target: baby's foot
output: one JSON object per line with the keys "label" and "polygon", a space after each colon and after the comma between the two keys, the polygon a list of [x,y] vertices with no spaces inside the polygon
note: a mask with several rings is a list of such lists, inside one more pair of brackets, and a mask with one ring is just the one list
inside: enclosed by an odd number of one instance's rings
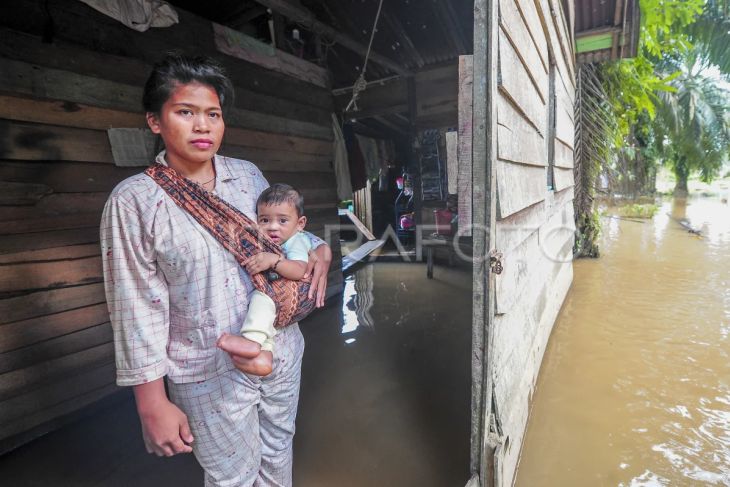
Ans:
{"label": "baby's foot", "polygon": [[261,350],[261,345],[258,343],[241,336],[223,333],[219,338],[216,344],[219,348],[233,356],[237,356],[248,359],[252,359],[260,354]]}
{"label": "baby's foot", "polygon": [[240,356],[231,355],[236,368],[245,373],[260,376],[265,376],[270,374],[273,369],[273,354],[269,351],[261,351],[258,356],[251,358],[244,358]]}

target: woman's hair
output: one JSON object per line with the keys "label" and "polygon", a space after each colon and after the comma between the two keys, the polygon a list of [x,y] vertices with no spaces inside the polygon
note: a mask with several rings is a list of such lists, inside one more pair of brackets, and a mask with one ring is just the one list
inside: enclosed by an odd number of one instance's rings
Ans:
{"label": "woman's hair", "polygon": [[153,69],[145,84],[142,100],[144,111],[159,114],[163,105],[170,97],[174,89],[179,85],[197,82],[212,87],[217,93],[221,107],[224,112],[233,104],[234,96],[233,85],[226,75],[224,68],[217,62],[211,58],[200,56],[188,56],[175,52],[170,52],[163,59],[154,65]]}
{"label": "woman's hair", "polygon": [[303,197],[298,191],[288,184],[280,183],[275,183],[261,193],[257,201],[257,210],[259,205],[276,205],[284,203],[288,203],[293,205],[297,212],[297,216],[300,217],[304,214],[304,204]]}

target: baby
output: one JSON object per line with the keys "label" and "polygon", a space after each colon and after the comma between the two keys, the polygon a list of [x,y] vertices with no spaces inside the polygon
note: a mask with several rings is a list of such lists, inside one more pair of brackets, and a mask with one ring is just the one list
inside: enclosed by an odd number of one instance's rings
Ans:
{"label": "baby", "polygon": [[[286,258],[273,253],[261,252],[244,262],[245,269],[252,275],[260,272],[270,272],[269,279],[281,277],[292,280],[302,280],[306,271],[309,252],[312,248],[310,238],[302,232],[306,223],[306,218],[303,214],[303,199],[297,190],[286,184],[276,183],[262,192],[257,201],[257,220],[259,228],[275,243],[281,246]],[[273,366],[273,348],[275,332],[276,307],[274,301],[267,295],[259,291],[253,291],[249,301],[249,308],[241,330],[241,337],[224,333],[218,340],[217,346],[227,352],[251,360],[241,369],[251,374],[263,376],[271,373]]]}

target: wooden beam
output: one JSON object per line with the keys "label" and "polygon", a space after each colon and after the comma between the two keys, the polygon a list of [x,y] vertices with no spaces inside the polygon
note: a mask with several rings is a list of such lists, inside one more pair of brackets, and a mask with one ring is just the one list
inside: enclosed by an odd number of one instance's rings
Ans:
{"label": "wooden beam", "polygon": [[[325,36],[345,47],[363,56],[367,55],[367,47],[354,39],[342,33],[318,20],[312,12],[302,7],[290,4],[284,0],[255,0],[259,3],[285,16],[291,20],[301,24],[308,29]],[[411,72],[392,60],[371,50],[369,55],[369,59],[378,64],[392,71],[405,76],[411,76]]]}
{"label": "wooden beam", "polygon": [[[283,33],[283,27],[278,28],[272,24],[272,46],[221,24],[213,23],[214,40],[217,48],[220,52],[313,84],[325,88],[330,88],[329,71],[313,63],[276,48],[276,42],[282,41]],[[283,19],[278,14],[276,18]]]}
{"label": "wooden beam", "polygon": [[385,115],[405,113],[407,112],[407,106],[404,104],[399,104],[397,105],[375,107],[370,109],[360,110],[356,112],[349,112],[346,114],[346,118],[351,119],[362,119]]}
{"label": "wooden beam", "polygon": [[408,129],[398,125],[398,124],[394,123],[387,119],[383,116],[374,116],[373,118],[378,122],[392,130],[403,134],[408,136]]}
{"label": "wooden beam", "polygon": [[241,28],[252,20],[266,13],[267,9],[263,6],[259,5],[250,6],[243,3],[241,7],[226,19],[225,23],[231,27],[237,29]]}

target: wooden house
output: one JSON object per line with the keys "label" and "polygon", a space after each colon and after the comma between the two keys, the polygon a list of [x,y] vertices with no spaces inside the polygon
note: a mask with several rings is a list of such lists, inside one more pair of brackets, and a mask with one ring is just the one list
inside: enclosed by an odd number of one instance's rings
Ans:
{"label": "wooden house", "polygon": [[[333,112],[340,114],[352,99],[352,90],[367,55],[367,87],[344,118],[359,134],[396,140],[409,167],[418,167],[414,141],[425,128],[458,132],[458,187],[462,235],[472,235],[474,251],[473,281],[472,408],[471,467],[473,485],[509,485],[513,478],[529,413],[529,403],[548,337],[572,280],[574,104],[576,89],[576,36],[596,42],[583,42],[581,56],[619,57],[635,49],[637,7],[634,1],[508,0],[385,0],[372,49],[367,46],[379,0],[224,0],[213,2],[171,1],[179,20],[172,25],[139,32],[77,0],[17,0],[0,5],[0,453],[53,429],[115,393],[113,344],[102,284],[98,223],[104,202],[116,183],[142,169],[116,165],[107,129],[145,127],[140,94],[151,65],[168,50],[180,49],[221,59],[233,79],[238,97],[229,116],[222,154],[253,160],[271,181],[293,182],[305,195],[310,230],[323,235],[326,225],[338,224],[336,175],[333,166]],[[329,277],[331,294],[343,287],[337,233],[331,242],[335,256]],[[417,200],[420,222],[429,206]]]}

